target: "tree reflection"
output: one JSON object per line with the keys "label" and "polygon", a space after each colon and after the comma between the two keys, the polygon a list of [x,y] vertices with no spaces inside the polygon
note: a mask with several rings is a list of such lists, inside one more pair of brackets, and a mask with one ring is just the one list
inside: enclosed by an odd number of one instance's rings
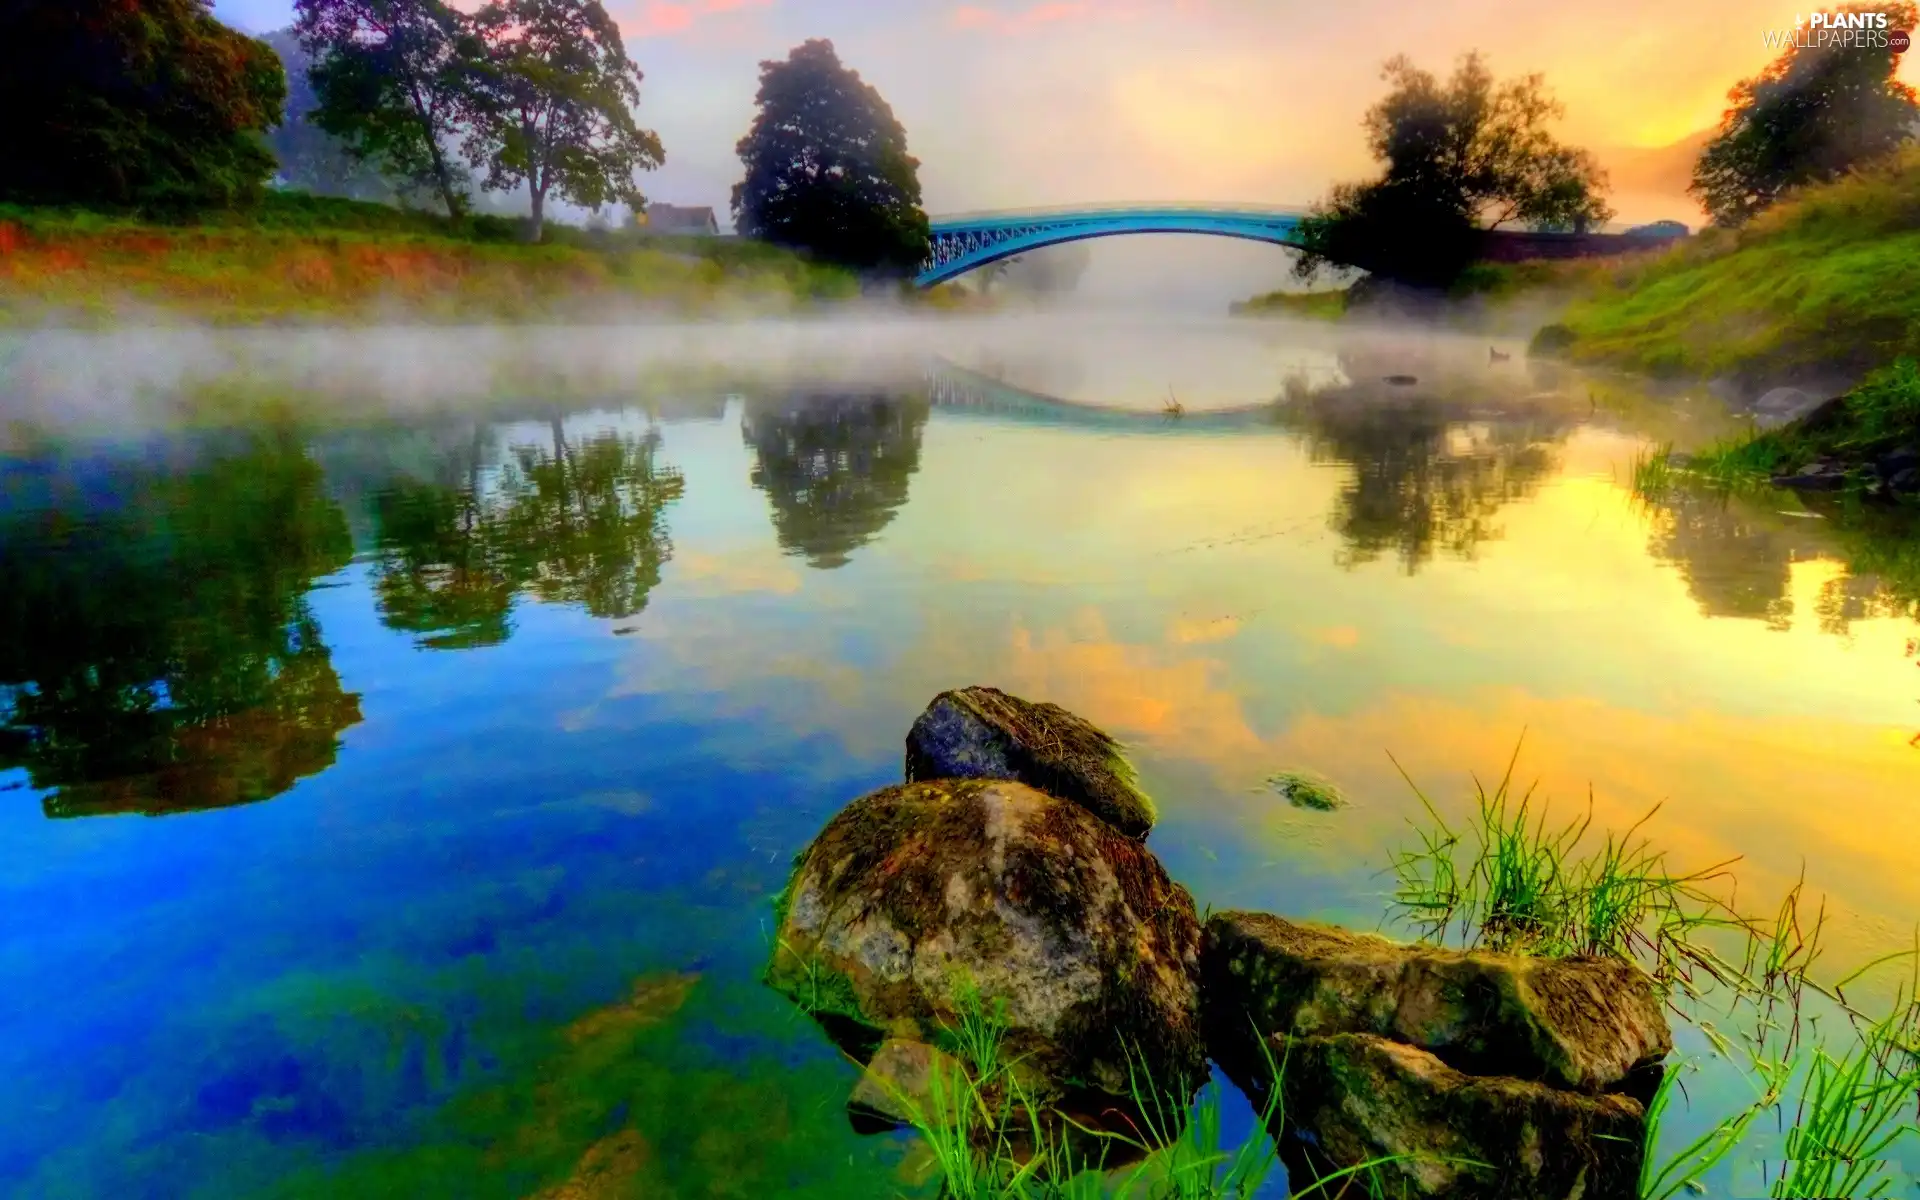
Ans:
{"label": "tree reflection", "polygon": [[767,494],[778,544],[787,552],[802,555],[814,568],[831,569],[847,564],[851,552],[877,536],[907,499],[910,479],[918,467],[922,432],[931,409],[925,397],[892,394],[797,393],[749,400],[743,419],[742,436],[757,458],[750,481]]}
{"label": "tree reflection", "polygon": [[1784,493],[1746,498],[1704,486],[1674,486],[1654,498],[1650,552],[1674,565],[1705,615],[1757,619],[1778,630],[1790,629],[1795,613],[1792,591],[1793,564],[1822,559],[1843,562],[1845,570],[1821,582],[1811,607],[1822,631],[1844,636],[1853,622],[1879,618],[1920,618],[1920,555],[1914,554],[1916,520],[1912,512],[1815,501],[1818,512],[1795,515],[1780,510],[1807,502]]}
{"label": "tree reflection", "polygon": [[418,645],[441,649],[486,646],[504,642],[510,633],[510,612],[516,588],[498,518],[481,499],[482,464],[488,448],[483,428],[475,427],[469,446],[452,454],[432,481],[404,480],[375,492],[371,506],[375,524],[374,586],[379,614],[389,628],[418,635]]}
{"label": "tree reflection", "polygon": [[550,422],[550,446],[516,446],[496,472],[483,469],[486,448],[481,436],[434,481],[410,481],[384,488],[374,499],[377,550],[375,583],[382,620],[391,628],[416,634],[420,645],[432,648],[460,648],[498,644],[510,635],[513,600],[523,592],[546,602],[577,604],[596,617],[623,618],[642,612],[671,552],[664,510],[685,493],[681,473],[658,462],[659,433],[632,436],[606,430],[572,444],[558,418]]}
{"label": "tree reflection", "polygon": [[1350,463],[1354,475],[1337,498],[1328,524],[1342,538],[1341,565],[1353,567],[1393,554],[1410,575],[1441,553],[1470,559],[1482,543],[1503,536],[1497,517],[1504,507],[1531,494],[1558,465],[1553,448],[1575,424],[1568,415],[1535,405],[1480,403],[1423,396],[1404,398],[1370,383],[1294,395],[1282,411],[1282,420],[1303,430],[1315,460]]}
{"label": "tree reflection", "polygon": [[214,448],[183,465],[69,469],[67,463],[38,477],[16,470],[0,510],[0,557],[6,564],[0,609],[0,767],[25,767],[33,787],[54,790],[44,803],[50,817],[136,812],[154,815],[248,803],[272,797],[333,763],[341,731],[361,720],[357,695],[344,692],[305,596],[315,578],[340,570],[352,557],[345,517],[322,491],[320,471],[291,434],[266,434]]}

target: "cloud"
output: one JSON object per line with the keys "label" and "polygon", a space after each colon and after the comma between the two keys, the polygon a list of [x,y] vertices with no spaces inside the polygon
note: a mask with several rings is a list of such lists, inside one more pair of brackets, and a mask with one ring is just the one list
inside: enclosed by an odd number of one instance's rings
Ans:
{"label": "cloud", "polygon": [[674,36],[690,29],[702,18],[769,6],[773,0],[648,0],[644,3],[632,2],[613,6],[611,10],[626,37],[632,39]]}
{"label": "cloud", "polygon": [[1093,15],[1095,6],[1092,0],[1053,0],[1032,7],[1011,11],[964,5],[954,10],[949,22],[956,29],[987,31],[1004,34],[1020,33],[1038,27]]}

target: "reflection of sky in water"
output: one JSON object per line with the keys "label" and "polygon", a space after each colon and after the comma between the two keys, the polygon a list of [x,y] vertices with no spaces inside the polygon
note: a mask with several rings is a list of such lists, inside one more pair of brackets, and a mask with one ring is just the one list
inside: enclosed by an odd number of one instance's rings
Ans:
{"label": "reflection of sky in water", "polygon": [[[1200,901],[1373,923],[1387,882],[1376,873],[1418,806],[1388,752],[1444,806],[1457,804],[1469,771],[1497,774],[1525,729],[1521,774],[1617,828],[1665,801],[1653,831],[1682,864],[1744,854],[1743,879],[1764,906],[1801,869],[1838,907],[1834,955],[1856,960],[1897,942],[1920,905],[1913,665],[1903,652],[1912,624],[1879,614],[1815,525],[1767,512],[1639,509],[1619,484],[1639,442],[1586,417],[1446,422],[1418,445],[1340,420],[1223,435],[1147,422],[1137,434],[889,409],[838,426],[799,406],[734,400],[717,419],[667,422],[654,458],[685,478],[663,521],[672,545],[641,611],[605,618],[527,597],[576,563],[520,526],[498,468],[514,446],[552,447],[544,419],[481,429],[455,419],[403,433],[320,435],[312,451],[352,533],[355,556],[305,597],[332,673],[359,705],[337,749],[274,799],[207,812],[47,820],[34,789],[0,791],[0,1099],[0,1180],[29,1194],[169,1195],[287,1185],[321,1195],[378,1180],[407,1194],[528,1194],[589,1152],[626,1153],[662,1194],[886,1191],[904,1147],[852,1138],[837,1110],[851,1074],[756,978],[768,902],[794,854],[848,797],[896,777],[906,724],[936,690],[979,681],[1066,704],[1128,741],[1164,814],[1151,842]],[[522,557],[504,642],[433,652],[379,619],[393,562],[374,513],[397,473],[481,492],[448,520],[496,521]],[[636,1022],[630,1045],[560,1034],[659,972],[699,973],[683,1009]],[[1290,810],[1260,782],[1289,766],[1331,776],[1355,805],[1325,816]],[[638,414],[584,413],[563,422],[567,454],[614,427],[640,439],[650,427]],[[1111,397],[1104,365],[1069,356],[1070,398]],[[1194,389],[1266,369],[1259,346]],[[636,1127],[648,1151],[607,1139]]]}

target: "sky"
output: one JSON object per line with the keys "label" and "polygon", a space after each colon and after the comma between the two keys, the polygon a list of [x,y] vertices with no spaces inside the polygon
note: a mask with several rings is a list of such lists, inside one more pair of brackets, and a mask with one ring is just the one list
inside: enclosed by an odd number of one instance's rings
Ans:
{"label": "sky", "polygon": [[[1658,157],[1634,152],[1669,145],[1716,124],[1730,86],[1771,59],[1764,32],[1792,26],[1797,12],[1772,0],[1619,0],[1603,7],[1504,0],[857,0],[606,0],[646,77],[640,116],[663,137],[667,163],[641,181],[651,200],[714,206],[723,217],[740,168],[732,149],[752,119],[758,64],[810,37],[830,37],[844,61],[880,90],[906,128],[930,213],[1128,201],[1241,202],[1305,206],[1336,181],[1369,174],[1359,121],[1382,92],[1379,65],[1398,52],[1442,73],[1466,50],[1482,50],[1501,78],[1540,71],[1567,108],[1559,132],[1614,166],[1613,205],[1623,220],[1702,219]],[[288,23],[292,0],[214,0],[222,18],[257,33]],[[1920,54],[1909,55],[1902,76],[1920,82]]]}

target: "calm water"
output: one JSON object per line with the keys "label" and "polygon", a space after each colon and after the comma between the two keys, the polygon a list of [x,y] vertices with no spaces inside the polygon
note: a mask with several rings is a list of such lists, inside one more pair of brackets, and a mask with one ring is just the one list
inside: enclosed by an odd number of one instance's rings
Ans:
{"label": "calm water", "polygon": [[[907,1138],[856,1138],[839,1107],[854,1076],[807,1022],[759,984],[770,902],[794,855],[845,800],[898,778],[904,730],[937,690],[978,682],[1070,706],[1127,740],[1164,817],[1150,842],[1201,903],[1377,924],[1387,857],[1419,806],[1390,755],[1449,812],[1525,738],[1518,774],[1620,828],[1664,802],[1649,830],[1684,864],[1741,856],[1742,893],[1766,908],[1802,870],[1835,912],[1835,964],[1899,946],[1920,914],[1920,685],[1910,593],[1885,571],[1904,543],[1798,504],[1636,503],[1629,468],[1650,442],[1705,440],[1733,426],[1713,404],[1488,363],[1484,345],[1353,340],[1265,325],[1120,321],[706,331],[289,335],[238,343],[185,333],[9,346],[0,452],[0,1108],[0,1190],[22,1195],[883,1196],[924,1189],[927,1165]],[[1355,803],[1330,815],[1292,810],[1262,780],[1291,767],[1331,776]]]}

